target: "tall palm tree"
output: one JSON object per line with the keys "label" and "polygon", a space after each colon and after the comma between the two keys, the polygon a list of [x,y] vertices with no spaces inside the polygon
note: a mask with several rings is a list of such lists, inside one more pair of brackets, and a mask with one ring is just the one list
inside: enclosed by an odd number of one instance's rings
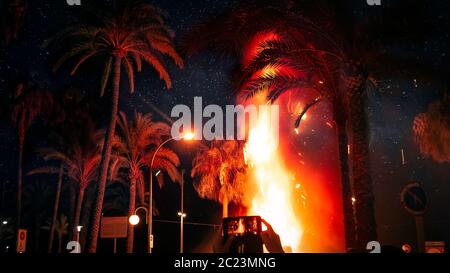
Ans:
{"label": "tall palm tree", "polygon": [[20,228],[21,222],[22,185],[23,175],[23,156],[26,133],[31,126],[36,117],[50,109],[53,101],[51,94],[47,91],[43,90],[36,86],[30,83],[25,84],[20,82],[15,89],[12,104],[11,119],[18,133],[18,150],[19,154],[18,167],[17,190],[17,220],[16,222],[17,228]]}
{"label": "tall palm tree", "polygon": [[[72,227],[73,233],[72,235],[74,240],[77,232],[76,229],[79,224],[85,190],[89,184],[91,182],[96,180],[98,173],[98,169],[101,157],[100,154],[100,148],[98,144],[100,132],[93,132],[89,139],[75,143],[71,151],[59,151],[53,148],[45,149],[40,150],[44,160],[62,162],[67,177],[77,184],[78,188],[78,195],[76,205],[75,214]],[[51,166],[40,167],[30,172],[29,175],[40,174],[58,173],[60,169],[50,165]]]}
{"label": "tall palm tree", "polygon": [[[345,99],[348,106],[348,119],[350,135],[352,178],[353,194],[356,200],[354,205],[355,209],[357,249],[361,250],[365,249],[367,242],[377,240],[377,228],[375,216],[375,205],[370,172],[369,135],[368,106],[368,95],[370,91],[380,88],[379,79],[396,75],[401,71],[408,75],[417,65],[411,65],[409,61],[386,53],[386,46],[399,41],[412,42],[417,39],[422,40],[423,35],[432,29],[426,22],[422,24],[421,20],[416,20],[422,15],[424,2],[420,1],[399,3],[398,7],[393,7],[385,12],[367,15],[360,19],[356,16],[352,16],[352,11],[343,2],[323,0],[323,3],[330,7],[328,29],[324,28],[327,33],[335,33],[334,38],[338,46],[329,49],[336,55],[335,61],[339,62],[340,68],[339,86],[346,95]],[[402,22],[398,23],[399,14],[404,15]],[[408,29],[416,30],[412,32]]]}
{"label": "tall palm tree", "polygon": [[[261,21],[271,16],[262,16],[261,12],[268,8],[248,7],[244,5],[241,9],[234,9],[227,16],[219,18],[222,27],[240,30],[246,37],[230,32],[215,34],[213,30],[217,25],[209,22],[193,33],[198,42],[193,41],[194,49],[215,46],[223,50],[224,44],[235,44],[231,40],[241,41],[241,61],[244,72],[251,62],[258,64],[243,77],[248,79],[245,95],[250,96],[254,93],[269,89],[268,101],[272,101],[288,90],[302,88],[312,88],[319,91],[318,85],[332,84],[333,88],[327,97],[331,94],[334,116],[338,130],[346,239],[347,248],[357,247],[363,250],[367,242],[377,239],[372,186],[369,168],[367,103],[368,91],[377,86],[375,78],[398,71],[404,61],[393,58],[383,51],[383,45],[390,41],[398,40],[399,35],[412,40],[423,34],[426,27],[416,24],[418,31],[405,33],[404,29],[411,29],[411,23],[406,27],[396,27],[396,16],[394,12],[381,15],[377,18],[367,18],[362,22],[354,22],[351,14],[342,1],[290,1],[289,9],[279,10],[279,17],[272,20],[273,26],[268,26]],[[347,143],[351,145],[352,180],[355,203],[356,235],[353,239],[353,215],[351,201],[351,185],[348,175],[348,166]],[[420,5],[408,5],[414,15],[421,11]],[[277,42],[287,40],[294,41],[282,47],[276,46]],[[202,38],[201,31],[206,32],[205,37],[212,37],[204,42]],[[310,21],[301,15],[310,15],[317,23]],[[295,50],[296,54],[286,55],[286,50]],[[351,132],[349,141],[346,132],[347,128]],[[252,82],[251,75],[258,78]],[[313,70],[320,73],[308,73]],[[247,20],[254,20],[253,24]],[[409,22],[418,20],[404,20]]]}
{"label": "tall palm tree", "polygon": [[193,160],[193,166],[191,172],[191,177],[195,178],[194,187],[201,197],[213,200],[222,203],[222,213],[223,217],[228,217],[228,206],[229,202],[234,202],[238,204],[242,204],[246,187],[245,186],[246,168],[243,152],[243,144],[236,141],[222,141],[224,142],[214,144],[208,149],[198,153]]}
{"label": "tall palm tree", "polygon": [[76,63],[71,72],[73,76],[82,64],[94,57],[102,57],[105,61],[100,94],[103,95],[109,81],[112,76],[112,91],[111,114],[103,147],[100,168],[100,172],[97,198],[91,230],[91,239],[88,252],[96,252],[99,228],[106,182],[111,155],[112,141],[115,131],[118,108],[122,67],[128,77],[130,92],[133,93],[135,89],[134,79],[135,71],[140,72],[144,62],[150,65],[159,75],[166,85],[167,89],[171,88],[172,82],[162,60],[162,54],[170,57],[181,69],[184,63],[175,50],[172,41],[173,35],[164,22],[164,15],[158,8],[144,3],[138,2],[129,5],[122,9],[118,15],[105,18],[97,25],[86,26],[68,29],[59,36],[64,41],[73,41],[67,51],[56,63],[55,70],[69,59],[76,58]]}
{"label": "tall palm tree", "polygon": [[[341,90],[339,82],[335,79],[338,73],[338,64],[336,60],[337,55],[330,50],[316,49],[314,43],[324,44],[338,52],[340,47],[313,22],[298,13],[286,8],[292,6],[292,1],[281,1],[277,6],[272,3],[267,5],[262,2],[248,1],[242,5],[235,8],[194,28],[186,37],[184,43],[187,53],[191,55],[206,48],[213,48],[225,53],[230,53],[240,58],[241,63],[234,80],[240,92],[246,99],[258,92],[269,90],[268,100],[272,102],[285,92],[292,90],[313,90],[332,106],[337,133],[341,181],[346,249],[355,248],[355,227],[353,207],[351,201],[352,196],[348,162],[347,107],[345,91]],[[274,89],[278,83],[280,88]]]}
{"label": "tall palm tree", "polygon": [[[170,128],[167,124],[153,121],[150,114],[142,114],[135,111],[134,120],[129,120],[124,112],[120,112],[118,119],[118,131],[113,142],[113,148],[120,161],[120,165],[128,169],[129,189],[129,215],[133,215],[135,210],[136,198],[136,188],[139,183],[140,192],[142,192],[144,183],[142,170],[146,167],[146,150],[152,145],[158,145],[161,141],[162,137],[169,134]],[[130,223],[128,227],[127,248],[127,252],[132,254],[133,250],[134,228]],[[170,164],[170,171],[174,171],[176,174],[175,180],[178,176],[176,168],[179,164],[179,158],[175,155],[173,160]],[[168,170],[168,168],[163,168],[163,170]]]}
{"label": "tall palm tree", "polygon": [[[284,25],[284,29],[270,30],[258,34],[249,42],[254,48],[248,47],[248,52],[258,52],[250,56],[242,66],[237,85],[240,93],[244,98],[249,98],[260,92],[266,92],[268,102],[274,102],[283,94],[289,91],[296,92],[312,92],[322,99],[318,98],[307,104],[296,120],[293,126],[297,128],[305,112],[311,107],[322,100],[331,106],[337,134],[342,191],[342,200],[344,221],[346,249],[355,248],[355,225],[349,169],[348,162],[348,138],[347,131],[348,117],[346,91],[340,87],[339,78],[341,74],[340,69],[340,57],[331,51],[319,49],[307,43],[303,33],[299,32],[297,25]],[[269,32],[276,38],[259,40],[262,35]],[[335,47],[332,43],[329,47]],[[320,40],[320,36],[316,40]]]}

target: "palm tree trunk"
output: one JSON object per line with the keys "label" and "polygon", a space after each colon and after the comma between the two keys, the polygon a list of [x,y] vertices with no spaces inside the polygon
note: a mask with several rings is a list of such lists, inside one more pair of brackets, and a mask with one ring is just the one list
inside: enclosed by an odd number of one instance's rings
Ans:
{"label": "palm tree trunk", "polygon": [[[76,193],[75,186],[72,180],[71,182],[70,180],[69,185],[70,202],[69,207],[69,218],[68,216],[69,222],[69,226],[73,226],[75,213],[76,201]],[[72,229],[69,229],[68,232],[68,238],[72,238]]]}
{"label": "palm tree trunk", "polygon": [[[94,200],[95,191],[95,187],[87,187],[85,190],[85,199],[82,206],[82,212],[83,212],[80,217],[80,225],[84,227],[88,227],[89,226],[89,222],[91,218],[91,210],[93,206]],[[88,230],[85,228],[83,228],[80,233],[80,238],[81,252],[84,252],[85,248],[87,247],[86,244]]]}
{"label": "palm tree trunk", "polygon": [[17,223],[16,221],[17,228],[17,232],[19,228],[20,230],[21,224],[21,215],[22,193],[23,171],[23,154],[24,144],[25,132],[23,128],[22,121],[19,127],[19,133],[18,131],[19,139],[19,152],[18,169],[17,200]]}
{"label": "palm tree trunk", "polygon": [[[128,216],[129,216],[133,215],[135,211],[136,195],[136,178],[132,178],[131,180],[130,178],[130,185],[129,192],[130,190],[129,199],[129,209]],[[128,222],[127,242],[127,253],[133,253],[134,230],[134,226],[129,223]]]}
{"label": "palm tree trunk", "polygon": [[224,194],[224,196],[222,202],[222,212],[223,218],[229,217],[228,216],[228,203],[229,203],[227,194]]}
{"label": "palm tree trunk", "polygon": [[108,127],[104,142],[100,167],[100,175],[98,183],[98,188],[96,204],[93,216],[90,235],[91,236],[88,251],[90,253],[96,253],[100,222],[102,212],[105,189],[111,155],[112,143],[112,139],[115,133],[116,122],[117,118],[119,98],[122,57],[116,56],[114,67],[113,82],[113,90],[110,123]]}
{"label": "palm tree trunk", "polygon": [[77,230],[77,226],[79,226],[79,222],[81,213],[82,204],[83,202],[85,189],[84,188],[80,186],[79,192],[77,200],[76,210],[75,212],[74,223],[72,229],[72,240],[75,241],[76,241],[78,231]]}
{"label": "palm tree trunk", "polygon": [[374,199],[370,174],[369,148],[368,141],[368,135],[369,125],[366,111],[368,98],[367,97],[366,82],[365,77],[361,75],[353,76],[348,90],[350,106],[350,119],[352,143],[352,151],[351,155],[352,163],[353,183],[355,198],[356,238],[357,240],[357,246],[360,250],[364,250],[368,242],[377,240],[376,223],[374,209]]}
{"label": "palm tree trunk", "polygon": [[58,253],[60,254],[62,250],[62,233],[58,233]]}
{"label": "palm tree trunk", "polygon": [[340,172],[341,180],[342,202],[343,213],[344,223],[344,229],[345,245],[346,251],[356,248],[355,241],[355,227],[354,214],[352,202],[352,193],[349,173],[348,158],[348,140],[345,114],[342,106],[336,104],[334,112],[334,118],[336,122],[337,129],[339,160]]}
{"label": "palm tree trunk", "polygon": [[49,240],[48,245],[48,253],[52,253],[53,242],[54,238],[55,228],[57,217],[60,197],[62,184],[63,174],[63,165],[61,162],[58,178],[56,194],[54,204],[52,220],[51,224]]}

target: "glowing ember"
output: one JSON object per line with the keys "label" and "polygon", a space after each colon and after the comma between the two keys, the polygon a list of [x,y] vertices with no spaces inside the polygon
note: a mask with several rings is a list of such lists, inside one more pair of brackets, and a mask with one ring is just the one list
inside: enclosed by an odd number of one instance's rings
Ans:
{"label": "glowing ember", "polygon": [[278,138],[276,130],[270,127],[270,121],[266,113],[259,113],[257,124],[252,124],[253,128],[249,128],[248,140],[245,149],[245,156],[250,167],[250,175],[255,182],[258,188],[256,194],[253,198],[249,211],[249,215],[259,215],[271,224],[274,229],[280,236],[283,247],[290,249],[294,252],[298,252],[301,238],[303,231],[300,221],[293,208],[293,191],[296,187],[291,178],[289,173],[284,165],[278,150]]}

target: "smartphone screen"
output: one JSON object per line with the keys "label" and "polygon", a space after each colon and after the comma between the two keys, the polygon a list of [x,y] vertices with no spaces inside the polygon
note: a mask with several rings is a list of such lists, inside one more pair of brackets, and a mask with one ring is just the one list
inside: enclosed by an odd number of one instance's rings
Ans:
{"label": "smartphone screen", "polygon": [[232,236],[242,236],[247,234],[260,235],[262,229],[261,222],[261,216],[243,216],[241,217],[229,217],[223,219],[223,233],[225,237]]}
{"label": "smartphone screen", "polygon": [[260,216],[242,216],[240,217],[229,217],[223,219],[223,240],[224,244],[230,237],[233,237],[233,241],[230,246],[229,253],[263,253],[263,243],[261,237],[262,225]]}

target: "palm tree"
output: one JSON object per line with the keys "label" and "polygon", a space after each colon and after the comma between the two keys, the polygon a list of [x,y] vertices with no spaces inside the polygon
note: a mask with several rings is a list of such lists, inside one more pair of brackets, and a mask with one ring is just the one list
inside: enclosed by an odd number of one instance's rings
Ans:
{"label": "palm tree", "polygon": [[[94,110],[97,106],[91,97],[85,96],[81,90],[73,89],[65,89],[61,96],[56,96],[49,119],[50,130],[49,137],[52,146],[64,151],[71,151],[74,144],[87,136],[88,140],[93,117]],[[50,227],[50,233],[48,247],[48,253],[52,252],[53,243],[57,218],[58,214],[62,185],[64,174],[64,166],[61,162],[56,189],[52,220]],[[89,128],[84,131],[83,128]]]}
{"label": "palm tree", "polygon": [[435,161],[441,163],[445,162],[450,163],[450,95],[446,92],[443,99],[430,104],[426,112],[418,114],[414,119],[413,128],[413,133],[414,139],[420,149],[420,152],[424,155],[430,157]]}
{"label": "palm tree", "polygon": [[50,232],[48,246],[48,250],[47,248],[48,253],[51,253],[52,251],[54,236],[55,231],[56,227],[57,217],[58,212],[61,193],[62,185],[64,174],[64,168],[63,164],[61,164],[59,169],[57,185],[56,190],[54,203],[53,208],[53,214],[50,228]]}
{"label": "palm tree", "polygon": [[[315,23],[285,7],[292,7],[290,1],[282,2],[277,6],[254,3],[252,0],[247,3],[243,4],[220,16],[212,19],[194,28],[185,39],[184,45],[189,55],[207,48],[219,49],[220,52],[230,53],[239,57],[241,61],[241,65],[234,80],[242,96],[247,99],[256,93],[269,90],[268,100],[272,102],[285,92],[291,90],[314,91],[332,106],[337,132],[342,194],[346,249],[355,248],[355,227],[353,207],[351,201],[352,196],[348,162],[348,147],[346,99],[345,90],[341,90],[337,77],[340,58],[330,50],[316,49],[314,43],[325,44],[339,53],[339,46],[318,27]],[[300,124],[296,121],[295,128]],[[311,106],[317,102],[310,102]]]}
{"label": "palm tree", "polygon": [[[77,183],[78,189],[78,194],[72,230],[74,240],[77,232],[76,229],[79,224],[85,190],[91,181],[95,181],[98,174],[98,168],[101,158],[99,145],[97,144],[100,137],[100,132],[93,132],[87,140],[81,140],[77,143],[75,143],[71,151],[59,151],[53,148],[45,149],[40,150],[44,160],[61,162],[63,164],[66,176],[74,182]],[[39,174],[45,174],[58,173],[60,169],[50,166],[41,167],[31,171],[28,175]]]}
{"label": "palm tree", "polygon": [[214,144],[208,149],[198,153],[193,160],[193,166],[191,172],[191,177],[195,178],[194,187],[201,197],[213,200],[222,203],[222,213],[223,217],[228,217],[228,206],[229,202],[234,202],[238,204],[242,204],[245,191],[245,185],[246,169],[243,152],[243,144],[236,141],[222,141],[224,142]]}
{"label": "palm tree", "polygon": [[134,79],[135,71],[140,72],[142,68],[143,62],[148,63],[159,75],[166,85],[167,89],[171,88],[172,83],[169,75],[161,59],[162,55],[166,55],[173,59],[181,69],[183,62],[175,50],[172,41],[173,34],[164,23],[164,14],[154,6],[139,2],[127,6],[116,16],[112,16],[105,19],[98,25],[86,26],[68,29],[60,35],[63,41],[73,41],[67,52],[56,62],[55,69],[59,68],[63,63],[72,58],[77,58],[76,64],[71,71],[71,75],[75,74],[81,65],[93,57],[101,57],[106,59],[101,84],[101,96],[103,94],[111,77],[112,77],[112,91],[111,114],[103,147],[101,160],[99,181],[96,205],[91,230],[91,239],[88,252],[96,252],[98,234],[108,170],[111,156],[112,140],[114,135],[118,110],[119,95],[122,67],[124,68],[128,78],[131,94],[135,90]]}
{"label": "palm tree", "polygon": [[[338,56],[341,68],[340,87],[345,91],[348,110],[349,129],[351,133],[351,142],[352,181],[355,200],[356,237],[358,249],[364,250],[368,241],[377,240],[377,229],[375,215],[374,197],[370,172],[368,107],[368,95],[370,91],[382,88],[379,79],[400,75],[416,76],[419,69],[421,74],[429,77],[430,67],[423,64],[413,63],[400,57],[390,55],[386,49],[393,44],[398,44],[400,40],[405,44],[410,44],[420,40],[435,27],[423,20],[417,19],[424,16],[424,1],[417,1],[413,3],[401,1],[384,12],[376,14],[367,14],[362,17],[352,16],[352,11],[341,1],[322,0],[326,5],[332,8],[329,12],[332,21],[326,25],[331,28],[327,32],[335,33],[338,46],[331,50]],[[401,22],[398,21],[398,16],[402,16]],[[326,16],[317,16],[323,18]]]}
{"label": "palm tree", "polygon": [[[129,209],[128,214],[133,215],[135,210],[136,196],[136,188],[139,183],[141,195],[141,200],[143,200],[142,192],[144,188],[143,175],[142,171],[146,166],[146,151],[152,145],[158,145],[161,141],[162,137],[169,134],[170,128],[167,124],[153,121],[150,114],[143,114],[136,112],[134,116],[134,120],[129,120],[124,112],[120,112],[118,119],[118,131],[113,142],[113,147],[117,156],[120,161],[120,166],[128,169],[129,189]],[[169,174],[175,174],[174,179],[178,181],[178,172],[176,168],[179,164],[179,159],[174,153],[172,156],[173,160],[169,161],[169,166],[161,169],[167,170]],[[128,227],[127,252],[133,253],[133,246],[134,228],[130,223]],[[163,153],[167,155],[169,150],[167,150]],[[161,159],[161,154],[158,153]]]}
{"label": "palm tree", "polygon": [[[256,49],[248,47],[248,51],[254,51],[259,52],[247,58],[241,69],[241,74],[237,82],[239,93],[245,98],[250,98],[259,92],[266,92],[268,102],[274,102],[283,94],[287,92],[314,92],[319,97],[306,105],[302,112],[298,113],[298,117],[293,125],[295,129],[299,126],[301,119],[308,109],[322,100],[330,105],[333,111],[333,116],[337,133],[342,192],[342,198],[345,234],[346,249],[351,249],[355,247],[355,225],[348,163],[348,139],[347,130],[348,116],[345,90],[340,87],[339,79],[340,75],[340,58],[334,53],[327,50],[317,49],[311,45],[306,46],[303,34],[298,31],[297,26],[284,25],[284,30],[269,30],[276,39],[264,39],[259,42],[260,37],[264,32],[257,34],[254,39],[249,41]],[[315,40],[321,40],[320,36]]]}
{"label": "palm tree", "polygon": [[[241,47],[232,46],[231,49],[244,48],[240,52],[243,77],[249,81],[238,81],[246,96],[252,96],[254,93],[269,89],[268,100],[273,101],[288,90],[311,88],[317,91],[324,90],[319,85],[330,85],[334,88],[327,88],[330,92],[322,92],[323,96],[330,98],[338,131],[342,182],[343,190],[344,216],[347,248],[357,247],[364,250],[366,242],[377,239],[374,211],[374,201],[369,167],[367,103],[369,90],[378,87],[374,78],[395,72],[404,62],[387,55],[383,52],[383,44],[390,40],[398,40],[399,34],[414,40],[416,33],[406,32],[400,27],[395,28],[396,17],[395,13],[384,14],[378,18],[356,23],[351,21],[353,17],[343,3],[325,0],[309,2],[310,10],[303,5],[305,1],[291,2],[290,10],[278,10],[279,18],[271,19],[273,26],[268,26],[263,21],[276,13],[270,11],[269,16],[262,16],[269,8],[259,8],[243,6],[218,19],[220,26],[244,33],[245,37],[232,31],[216,34],[212,30],[218,26],[209,22],[193,33],[198,42],[194,42],[193,50],[210,46],[229,49],[235,36]],[[347,143],[351,146],[352,178],[355,201],[356,238],[353,238],[353,218],[350,181],[348,177],[348,166]],[[320,22],[320,26],[299,14],[310,14]],[[420,6],[412,5],[414,13],[421,10]],[[418,26],[418,33],[422,33],[426,27]],[[351,133],[350,142],[346,133],[347,128]],[[211,37],[205,41],[201,35],[202,31],[206,33],[203,37]],[[276,45],[282,41],[284,46]],[[357,245],[352,243],[357,238]]]}
{"label": "palm tree", "polygon": [[53,225],[58,237],[58,253],[62,253],[62,246],[63,236],[68,234],[68,230],[69,224],[67,220],[67,216],[63,214],[61,214],[59,218],[53,224],[53,220],[49,220],[44,228],[48,230],[52,228],[51,226]]}
{"label": "palm tree", "polygon": [[14,90],[14,95],[12,104],[11,119],[18,132],[18,146],[19,158],[18,162],[17,197],[17,229],[20,228],[21,222],[21,215],[23,168],[23,154],[26,134],[36,117],[37,117],[51,107],[52,103],[52,95],[47,91],[43,90],[32,84],[28,83],[29,84],[19,83]]}

